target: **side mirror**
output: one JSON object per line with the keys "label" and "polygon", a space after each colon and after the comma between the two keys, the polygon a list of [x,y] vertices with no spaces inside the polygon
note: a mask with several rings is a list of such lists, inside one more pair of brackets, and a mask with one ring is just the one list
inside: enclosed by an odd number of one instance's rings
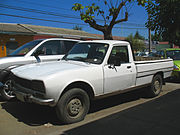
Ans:
{"label": "side mirror", "polygon": [[43,52],[45,51],[39,50],[37,50],[37,51],[33,53],[33,56],[37,57],[38,56],[45,53]]}
{"label": "side mirror", "polygon": [[40,59],[39,56],[40,54],[44,54],[44,51],[40,50],[37,50],[37,51],[33,53],[33,55],[36,59],[38,63],[42,61]]}
{"label": "side mirror", "polygon": [[121,59],[116,57],[112,57],[108,60],[108,64],[115,66],[120,66],[121,64]]}

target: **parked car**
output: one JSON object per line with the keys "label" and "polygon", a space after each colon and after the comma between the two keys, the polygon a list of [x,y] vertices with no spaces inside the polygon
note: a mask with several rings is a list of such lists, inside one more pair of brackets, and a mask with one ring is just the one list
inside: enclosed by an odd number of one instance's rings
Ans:
{"label": "parked car", "polygon": [[135,56],[139,56],[146,57],[148,56],[149,52],[140,52],[136,54],[135,55]]}
{"label": "parked car", "polygon": [[162,58],[172,58],[174,63],[174,68],[172,73],[172,77],[178,79],[179,78],[180,80],[180,48],[169,48],[159,51],[159,56]]}
{"label": "parked car", "polygon": [[13,83],[13,90],[18,100],[25,102],[35,103],[43,105],[48,105],[56,108],[57,115],[61,122],[66,123],[74,123],[83,120],[89,110],[90,105],[90,101],[96,98],[100,98],[114,94],[125,92],[136,89],[140,87],[148,87],[148,89],[143,89],[152,97],[157,96],[161,92],[162,86],[164,83],[164,79],[170,76],[173,69],[173,63],[172,59],[167,59],[143,61],[134,61],[133,53],[130,44],[124,41],[98,40],[96,41],[84,41],[77,43],[61,61],[30,64],[15,68],[11,70],[11,76]]}
{"label": "parked car", "polygon": [[[40,60],[43,62],[48,61],[60,60],[74,45],[74,44],[78,42],[78,40],[67,39],[55,38],[52,38],[48,39],[41,39],[32,41],[22,46],[17,49],[7,57],[0,58],[0,81],[4,84],[4,88],[0,91],[2,99],[8,100],[12,99],[14,96],[14,95],[11,90],[11,81],[9,78],[9,76],[10,70],[16,67],[28,64],[34,63]],[[40,54],[39,57],[34,58],[39,54]]]}
{"label": "parked car", "polygon": [[157,53],[155,52],[150,52],[148,55],[148,57],[158,57]]}

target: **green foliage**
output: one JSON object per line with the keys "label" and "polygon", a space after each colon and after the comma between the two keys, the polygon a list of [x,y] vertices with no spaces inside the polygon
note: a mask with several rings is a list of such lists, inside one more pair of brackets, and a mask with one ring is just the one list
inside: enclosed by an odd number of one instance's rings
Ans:
{"label": "green foliage", "polygon": [[137,30],[134,36],[135,39],[145,40],[145,38],[144,37],[140,35],[138,31]]}
{"label": "green foliage", "polygon": [[77,25],[73,27],[73,30],[78,30],[82,31],[82,27],[81,27]]}
{"label": "green foliage", "polygon": [[135,52],[136,51],[143,51],[145,48],[145,44],[143,39],[145,38],[139,34],[139,37],[137,37],[137,31],[136,34],[134,36],[131,34],[125,39],[130,42]]}
{"label": "green foliage", "polygon": [[147,27],[148,27],[155,31],[159,36],[163,38],[164,41],[168,41],[171,43],[173,43],[180,46],[180,0],[155,0],[149,4],[146,8],[150,16],[150,17],[147,23]]}
{"label": "green foliage", "polygon": [[156,33],[151,35],[151,40],[154,41],[163,41],[162,37],[158,34]]}

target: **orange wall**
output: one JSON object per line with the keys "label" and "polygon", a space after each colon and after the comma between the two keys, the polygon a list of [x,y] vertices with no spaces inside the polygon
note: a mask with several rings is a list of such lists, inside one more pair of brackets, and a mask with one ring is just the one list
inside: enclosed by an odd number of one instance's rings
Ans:
{"label": "orange wall", "polygon": [[[24,44],[33,40],[33,36],[31,35],[12,35],[4,34],[0,34],[0,57],[2,57],[6,56],[6,43],[10,41],[18,42],[18,46],[22,46]],[[4,45],[4,50],[2,49],[3,47]]]}

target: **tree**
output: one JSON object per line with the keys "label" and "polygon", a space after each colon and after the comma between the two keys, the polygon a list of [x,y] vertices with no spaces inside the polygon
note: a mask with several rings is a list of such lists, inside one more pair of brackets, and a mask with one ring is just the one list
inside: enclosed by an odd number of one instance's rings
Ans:
{"label": "tree", "polygon": [[162,37],[158,34],[156,33],[152,34],[151,35],[151,40],[154,41],[163,41]]}
{"label": "tree", "polygon": [[[131,6],[129,5],[136,1],[138,5],[145,6],[145,3],[147,3],[147,0],[97,0],[98,3],[98,1],[102,3],[104,3],[104,7],[102,6],[101,8],[94,3],[93,3],[90,5],[84,7],[82,4],[77,3],[76,2],[72,8],[74,11],[78,11],[80,12],[81,20],[85,21],[84,22],[89,24],[90,26],[91,27],[99,31],[103,32],[104,36],[104,39],[112,39],[112,30],[114,26],[115,25],[117,24],[128,20],[129,15],[128,11]],[[99,24],[95,18],[95,17],[100,16],[104,19],[103,24]],[[126,10],[125,11],[124,14],[124,18],[120,18],[119,15],[122,9]]]}
{"label": "tree", "polygon": [[140,35],[138,31],[137,30],[134,36],[135,39],[145,40],[145,38],[144,37]]}
{"label": "tree", "polygon": [[73,30],[78,30],[82,31],[82,27],[81,27],[77,25],[73,27]]}
{"label": "tree", "polygon": [[127,41],[131,43],[132,46],[134,51],[142,51],[145,49],[145,45],[144,40],[141,39],[144,38],[143,36],[139,35],[140,38],[135,37],[137,36],[135,33],[134,37],[131,33],[126,39]]}
{"label": "tree", "polygon": [[159,36],[163,38],[163,40],[168,41],[171,43],[173,43],[180,46],[180,7],[180,0],[153,0],[146,8],[149,14],[149,19],[147,23],[147,27],[148,27],[156,32]]}

